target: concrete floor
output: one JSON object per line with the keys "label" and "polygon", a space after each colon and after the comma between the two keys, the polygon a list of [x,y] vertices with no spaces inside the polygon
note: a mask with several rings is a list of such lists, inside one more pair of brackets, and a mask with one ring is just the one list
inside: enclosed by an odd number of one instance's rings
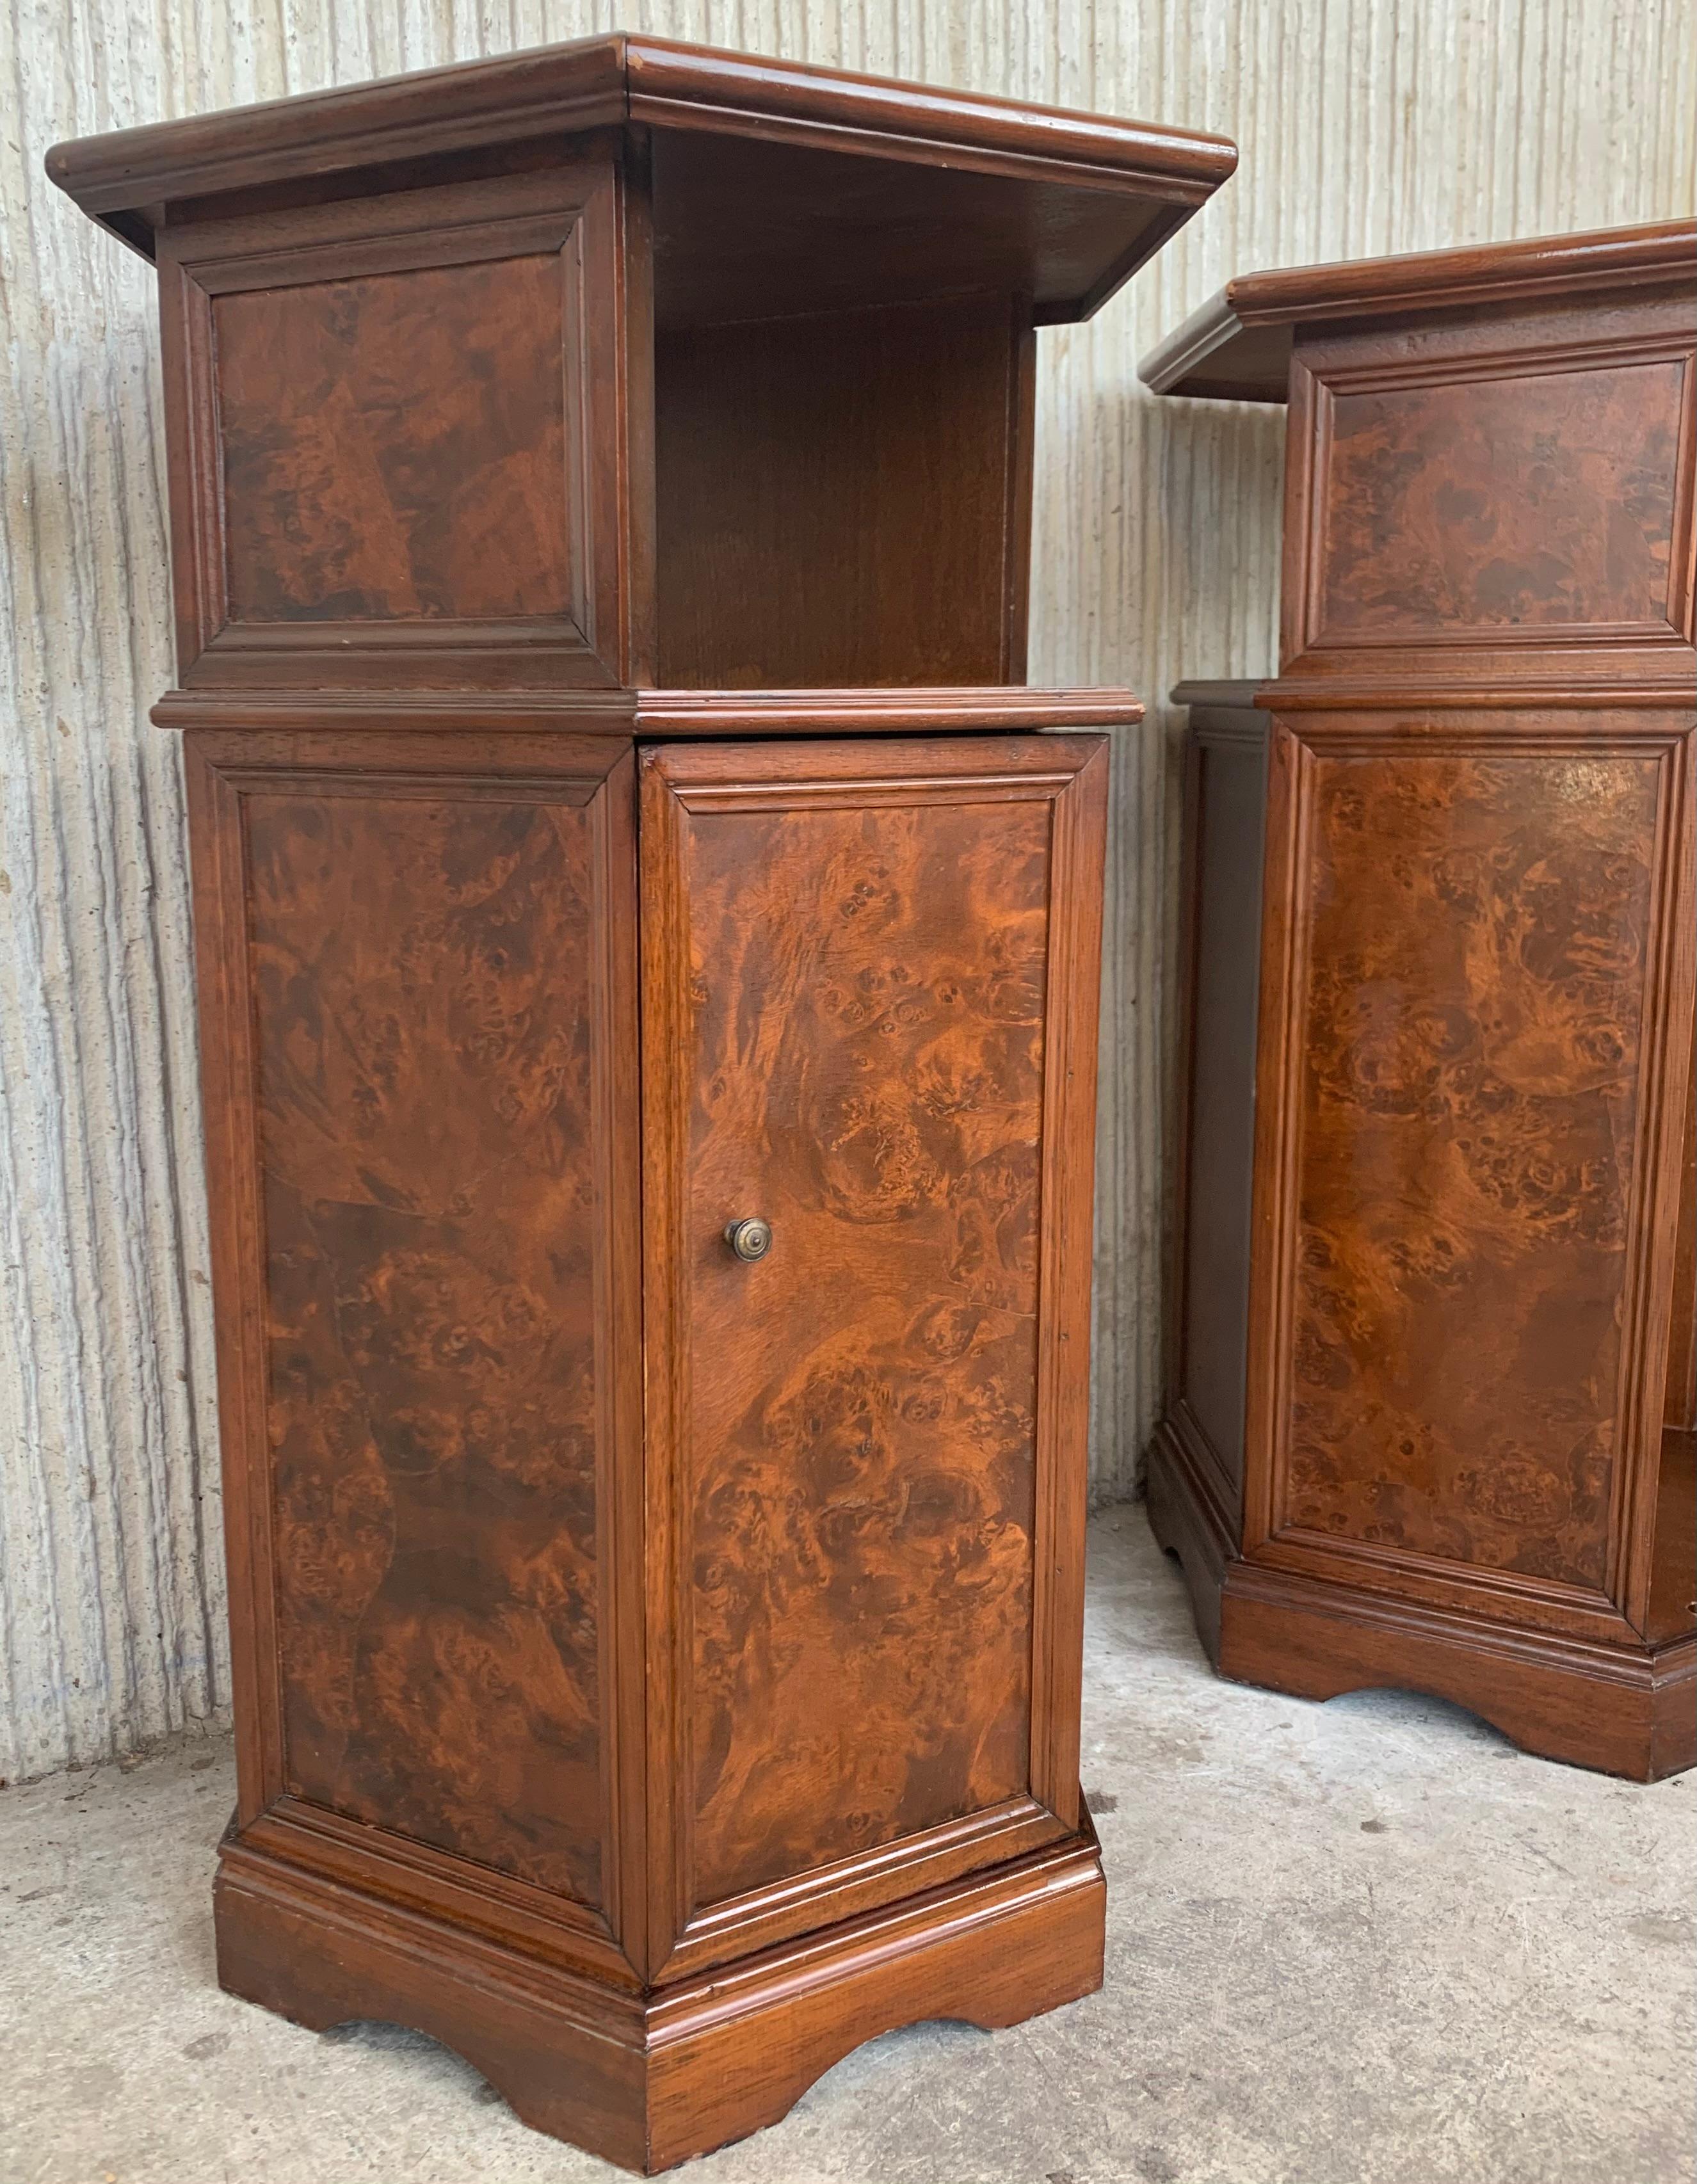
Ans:
{"label": "concrete floor", "polygon": [[[1644,1789],[1528,1758],[1456,1710],[1404,1695],[1356,1694],[1321,1708],[1214,1680],[1196,1644],[1179,1578],[1131,1507],[1094,1524],[1084,1749],[1111,1886],[1108,1982],[1102,1993],[1046,2019],[995,2036],[945,2023],[888,2036],[842,2062],[776,2128],[688,2169],[693,2184],[1676,2184],[1694,2176],[1693,1991],[1697,1775]],[[8,2184],[581,2184],[619,2173],[522,2126],[466,2064],[416,2034],[371,2025],[318,2037],[220,1994],[213,1982],[209,1892],[214,1843],[232,1800],[231,1752],[224,1740],[0,1793],[0,2177]]]}

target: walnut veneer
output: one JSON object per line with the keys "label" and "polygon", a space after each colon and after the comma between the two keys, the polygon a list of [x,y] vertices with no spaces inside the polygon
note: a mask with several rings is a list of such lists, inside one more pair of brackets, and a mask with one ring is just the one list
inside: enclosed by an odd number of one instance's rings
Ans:
{"label": "walnut veneer", "polygon": [[[767,2123],[859,2040],[928,2014],[1005,2025],[1099,1983],[1104,1888],[1077,1770],[1104,727],[1140,717],[1128,694],[1030,692],[1024,678],[1036,326],[1087,315],[1231,171],[1223,141],[615,36],[58,148],[52,175],[159,270],[180,680],[154,717],[186,732],[240,1769],[215,1900],[223,1983],[307,2024],[396,2018],[461,2049],[531,2121],[639,2170],[659,2168]],[[724,1232],[748,1216],[770,1223],[767,1256],[738,1258]]]}
{"label": "walnut veneer", "polygon": [[1410,1685],[1460,1702],[1535,1752],[1645,1779],[1697,1761],[1693,1440],[1693,356],[1697,230],[1683,223],[1252,276],[1233,284],[1144,365],[1158,392],[1289,402],[1281,672],[1270,685],[1189,685],[1188,1028],[1174,1357],[1149,1481],[1157,1535],[1182,1557],[1206,1640],[1224,1673],[1320,1698],[1360,1685]]}

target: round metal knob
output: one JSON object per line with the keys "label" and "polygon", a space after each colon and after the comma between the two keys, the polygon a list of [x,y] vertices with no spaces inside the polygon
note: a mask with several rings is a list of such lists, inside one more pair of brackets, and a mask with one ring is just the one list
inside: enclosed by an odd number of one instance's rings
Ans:
{"label": "round metal knob", "polygon": [[757,1261],[765,1256],[771,1247],[773,1235],[770,1225],[762,1218],[751,1217],[730,1222],[723,1232],[725,1240],[737,1258],[745,1262]]}

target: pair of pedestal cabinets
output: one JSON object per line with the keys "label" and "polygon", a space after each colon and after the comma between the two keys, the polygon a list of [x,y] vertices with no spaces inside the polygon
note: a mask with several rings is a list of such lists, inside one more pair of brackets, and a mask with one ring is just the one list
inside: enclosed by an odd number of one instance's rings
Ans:
{"label": "pair of pedestal cabinets", "polygon": [[[1035,328],[1093,311],[1231,171],[1232,147],[1212,138],[617,37],[60,148],[54,178],[160,270],[180,681],[155,717],[184,733],[191,805],[240,1780],[216,1895],[224,1984],[308,2023],[394,2017],[461,2048],[531,2120],[637,2168],[658,2168],[767,2122],[858,2040],[926,2014],[1002,2025],[1090,1991],[1101,1978],[1103,1883],[1077,1770],[1104,730],[1141,717],[1130,695],[1024,688]],[[1629,326],[1654,415],[1609,402],[1581,446],[1517,409],[1539,476],[1583,472],[1608,582],[1532,576],[1622,689],[1529,731],[1517,716],[1523,635],[1478,655],[1491,711],[1459,722],[1426,692],[1382,728],[1346,674],[1276,744],[1267,960],[1306,964],[1323,1037],[1262,977],[1263,1087],[1309,1063],[1393,1148],[1309,1124],[1307,1173],[1372,1205],[1378,1301],[1414,1279],[1475,1301],[1473,1339],[1446,1364],[1429,1314],[1415,1358],[1478,1423],[1465,1459],[1384,1446],[1369,1462],[1348,1346],[1378,1343],[1343,1229],[1298,1251],[1342,1329],[1291,1328],[1286,1260],[1270,1256],[1253,1370],[1309,1360],[1281,1490],[1355,1589],[1394,1600],[1410,1548],[1454,1624],[1488,1601],[1568,1663],[1616,1659],[1659,1545],[1648,1391],[1666,1362],[1677,1128],[1689,1018],[1688,733],[1666,683],[1689,632],[1634,623],[1644,554],[1668,597],[1690,543],[1689,396],[1655,269],[1594,331],[1553,287],[1553,371]],[[1261,730],[1233,726],[1203,803],[1181,1400],[1161,1507],[1203,1585],[1266,1556],[1240,1493],[1250,1170],[1292,1162],[1246,1148]],[[1479,1089],[1482,1185],[1539,1244],[1504,1357],[1480,1323],[1500,1302],[1398,1162],[1423,1114],[1459,1116],[1468,993],[1495,967],[1518,1076],[1586,1117],[1552,1154]],[[1393,433],[1357,432],[1354,469],[1376,494],[1334,550],[1370,576],[1411,459]],[[1452,309],[1426,367],[1393,314],[1399,387],[1469,378]],[[1431,522],[1483,525],[1476,474],[1431,493]],[[1459,939],[1423,966],[1408,934],[1468,907]],[[1444,1513],[1458,1480],[1491,1523]],[[1470,561],[1498,623],[1504,582]]]}

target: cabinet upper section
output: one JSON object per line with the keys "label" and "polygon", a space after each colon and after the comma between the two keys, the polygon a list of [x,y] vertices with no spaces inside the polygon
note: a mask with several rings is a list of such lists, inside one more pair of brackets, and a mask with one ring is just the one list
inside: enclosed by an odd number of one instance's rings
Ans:
{"label": "cabinet upper section", "polygon": [[1697,222],[1679,220],[1477,246],[1267,270],[1237,277],[1203,304],[1142,359],[1138,376],[1155,393],[1281,404],[1289,398],[1292,357],[1300,334],[1348,323],[1481,315],[1560,304],[1594,306],[1642,289],[1689,290],[1697,276]]}
{"label": "cabinet upper section", "polygon": [[1298,681],[1605,688],[1689,682],[1692,635],[1695,224],[1681,222],[1253,276],[1234,282],[1146,359],[1141,374],[1155,392],[1289,402],[1281,674]]}
{"label": "cabinet upper section", "polygon": [[1091,313],[1231,174],[1236,153],[1224,139],[619,35],[64,145],[48,153],[48,172],[93,217],[157,262],[161,281],[180,674],[189,688],[384,691],[958,686],[1024,681],[1036,326]]}

